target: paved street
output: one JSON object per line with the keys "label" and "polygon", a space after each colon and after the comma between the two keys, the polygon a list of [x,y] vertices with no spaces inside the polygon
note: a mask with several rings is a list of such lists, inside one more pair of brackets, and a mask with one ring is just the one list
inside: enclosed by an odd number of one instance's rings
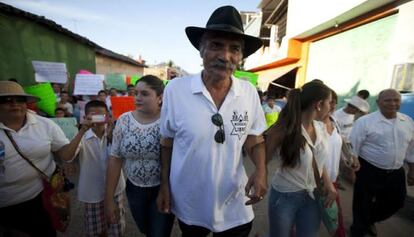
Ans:
{"label": "paved street", "polygon": [[[409,237],[413,236],[414,230],[414,219],[409,220],[400,213],[386,221],[377,225],[379,237]],[[251,234],[252,237],[258,236],[265,237],[268,230],[267,215],[267,197],[262,202],[254,206],[254,210],[256,216]],[[74,236],[78,237],[83,236],[83,216],[81,207],[73,194],[74,202],[72,210],[72,220],[69,229],[66,234],[61,234],[60,236],[66,236],[70,237]],[[347,229],[348,230],[352,220],[352,187],[346,183],[346,191],[340,191],[344,213],[345,224]],[[127,218],[127,224],[126,237],[132,236],[137,237],[145,236],[140,234],[128,209]],[[173,229],[172,237],[176,237],[180,236],[180,231],[176,222]],[[252,164],[247,158],[245,163],[249,174],[252,169]],[[322,225],[319,237],[325,237],[329,236]],[[269,167],[269,182],[271,177],[271,171],[274,170],[274,163],[270,163]],[[414,188],[410,187],[409,190],[409,194],[414,198]],[[413,209],[409,209],[411,210],[410,214],[412,219],[414,215],[412,212]],[[406,212],[409,210],[405,210],[402,212]]]}

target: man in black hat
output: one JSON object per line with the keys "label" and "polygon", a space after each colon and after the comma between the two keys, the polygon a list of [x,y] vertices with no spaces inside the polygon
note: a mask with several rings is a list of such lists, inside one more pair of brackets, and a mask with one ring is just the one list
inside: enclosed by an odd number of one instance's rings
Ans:
{"label": "man in black hat", "polygon": [[[243,58],[249,56],[262,46],[261,39],[244,34],[240,15],[234,7],[224,6],[215,10],[208,21],[206,27],[186,27],[186,33],[193,46],[198,49],[203,60],[204,69],[200,74],[172,80],[166,88],[164,94],[160,125],[161,133],[161,157],[162,161],[161,184],[157,202],[160,212],[172,212],[177,216],[183,237],[190,236],[206,236],[211,232],[216,236],[248,236],[251,229],[254,216],[251,205],[262,200],[267,188],[264,146],[262,134],[267,127],[256,90],[249,82],[235,79],[232,74]],[[256,167],[253,174],[248,178],[244,169],[241,151],[244,145]]]}

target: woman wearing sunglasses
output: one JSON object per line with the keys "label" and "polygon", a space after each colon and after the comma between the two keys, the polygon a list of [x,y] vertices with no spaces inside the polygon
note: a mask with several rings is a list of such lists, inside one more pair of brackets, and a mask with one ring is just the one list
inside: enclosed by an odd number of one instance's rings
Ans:
{"label": "woman wearing sunglasses", "polygon": [[[37,102],[39,98],[25,93],[23,89],[18,83],[10,81],[0,81],[0,225],[2,229],[0,235],[13,236],[17,231],[32,236],[56,236],[56,232],[53,227],[47,212],[42,203],[42,195],[43,187],[39,172],[33,166],[50,177],[55,170],[56,166],[54,158],[66,160],[70,159],[67,154],[74,152],[78,146],[74,143],[70,143],[60,128],[53,121],[28,111],[27,104]],[[4,230],[12,232],[1,233]]]}
{"label": "woman wearing sunglasses", "polygon": [[163,214],[157,211],[156,203],[160,182],[160,134],[159,125],[160,111],[164,86],[162,81],[156,76],[148,75],[141,78],[136,85],[136,110],[125,113],[118,119],[116,126],[113,132],[113,142],[107,172],[107,188],[105,201],[109,222],[117,222],[120,212],[116,208],[113,198],[122,167],[127,179],[126,192],[132,215],[140,231],[147,236],[159,237],[170,236],[171,231],[174,218],[171,214]]}
{"label": "woman wearing sunglasses", "polygon": [[[314,192],[317,186],[317,179],[322,178],[327,195],[325,204],[329,206],[335,200],[336,192],[328,176],[324,165],[328,157],[327,148],[327,132],[324,124],[315,120],[318,116],[329,113],[331,97],[331,90],[320,81],[313,81],[305,84],[302,88],[290,90],[287,104],[281,112],[279,119],[275,125],[267,132],[266,147],[266,156],[268,161],[274,156],[277,164],[272,181],[268,207],[269,217],[270,236],[288,237],[293,226],[296,226],[296,237],[308,237],[317,236],[321,218],[318,204]],[[319,173],[323,177],[314,177]],[[313,167],[318,167],[315,173]]]}

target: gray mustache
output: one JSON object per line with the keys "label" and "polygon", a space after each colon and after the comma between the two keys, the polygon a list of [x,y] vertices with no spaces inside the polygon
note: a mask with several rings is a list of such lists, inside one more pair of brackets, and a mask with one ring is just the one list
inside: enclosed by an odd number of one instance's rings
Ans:
{"label": "gray mustache", "polygon": [[236,65],[229,62],[227,62],[220,60],[216,60],[212,62],[211,61],[210,66],[215,67],[217,67],[225,69],[234,70],[236,67]]}

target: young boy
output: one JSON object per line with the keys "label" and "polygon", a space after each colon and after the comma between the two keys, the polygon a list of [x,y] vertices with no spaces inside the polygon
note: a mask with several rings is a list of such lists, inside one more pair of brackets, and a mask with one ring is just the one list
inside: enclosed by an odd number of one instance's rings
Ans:
{"label": "young boy", "polygon": [[120,211],[120,219],[119,223],[113,224],[108,224],[105,214],[104,200],[105,194],[105,179],[106,175],[107,161],[109,154],[111,141],[112,125],[108,123],[109,113],[105,103],[97,100],[92,100],[85,105],[85,120],[79,132],[75,138],[79,145],[77,152],[79,156],[80,170],[78,188],[78,197],[79,201],[84,203],[84,212],[85,236],[122,236],[125,229],[124,191],[125,187],[125,181],[122,173],[121,173],[114,199]]}

